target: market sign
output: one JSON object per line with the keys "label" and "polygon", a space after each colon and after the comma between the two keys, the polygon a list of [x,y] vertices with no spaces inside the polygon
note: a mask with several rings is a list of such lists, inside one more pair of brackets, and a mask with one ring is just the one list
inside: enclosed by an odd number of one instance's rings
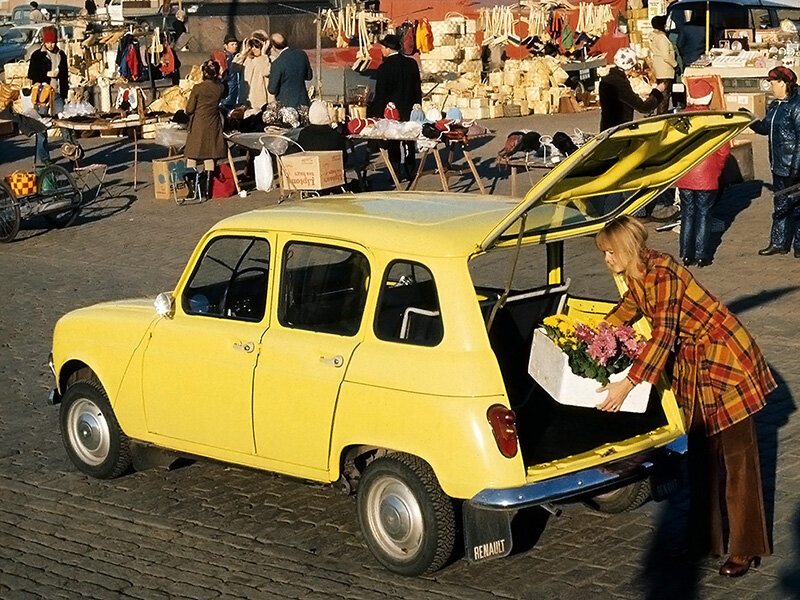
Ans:
{"label": "market sign", "polygon": [[514,245],[520,237],[520,224],[524,222],[523,243],[542,243],[583,235],[597,231],[610,219],[623,214],[632,214],[654,199],[700,161],[749,126],[754,119],[750,113],[741,111],[731,112],[704,111],[662,115],[621,125],[602,133],[585,144],[546,175],[528,192],[526,196],[489,234],[480,245],[484,251],[492,246]]}

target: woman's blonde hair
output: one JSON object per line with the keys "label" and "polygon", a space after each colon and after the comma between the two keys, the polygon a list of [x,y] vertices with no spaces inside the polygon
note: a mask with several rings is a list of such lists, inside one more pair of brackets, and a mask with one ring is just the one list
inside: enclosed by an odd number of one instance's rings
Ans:
{"label": "woman's blonde hair", "polygon": [[625,215],[610,220],[597,235],[595,239],[596,245],[601,251],[612,250],[624,265],[624,271],[627,276],[638,279],[642,276],[644,256],[648,249],[646,243],[648,232],[642,223],[638,219]]}

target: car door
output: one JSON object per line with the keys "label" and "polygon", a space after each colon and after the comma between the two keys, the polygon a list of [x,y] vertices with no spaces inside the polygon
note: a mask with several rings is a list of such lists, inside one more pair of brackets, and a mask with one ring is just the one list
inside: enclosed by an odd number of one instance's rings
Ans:
{"label": "car door", "polygon": [[220,235],[208,241],[185,284],[176,294],[174,316],[162,318],[154,327],[143,357],[143,397],[148,429],[151,433],[181,441],[176,445],[198,444],[211,448],[252,454],[254,450],[252,422],[252,396],[253,374],[260,351],[260,341],[269,321],[268,302],[271,251],[275,244],[269,236]]}
{"label": "car door", "polygon": [[265,333],[254,385],[254,423],[257,454],[270,459],[304,467],[309,475],[327,472],[331,428],[338,393],[352,355],[362,338],[363,318],[370,276],[369,260],[362,248],[342,243],[322,243],[314,240],[288,239],[281,253],[280,280],[275,311],[275,322]]}

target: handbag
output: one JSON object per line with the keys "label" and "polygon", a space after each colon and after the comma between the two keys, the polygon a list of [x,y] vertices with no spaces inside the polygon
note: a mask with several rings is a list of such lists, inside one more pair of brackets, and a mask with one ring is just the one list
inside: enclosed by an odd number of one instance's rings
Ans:
{"label": "handbag", "polygon": [[227,164],[220,164],[214,175],[212,185],[212,198],[227,198],[236,195],[236,188],[231,167]]}
{"label": "handbag", "polygon": [[18,197],[34,194],[37,192],[36,177],[35,172],[16,171],[5,178],[5,180],[11,188],[12,192]]}
{"label": "handbag", "polygon": [[274,174],[271,155],[264,147],[259,154],[255,157],[254,162],[256,189],[261,191],[268,192],[272,190],[274,185]]}

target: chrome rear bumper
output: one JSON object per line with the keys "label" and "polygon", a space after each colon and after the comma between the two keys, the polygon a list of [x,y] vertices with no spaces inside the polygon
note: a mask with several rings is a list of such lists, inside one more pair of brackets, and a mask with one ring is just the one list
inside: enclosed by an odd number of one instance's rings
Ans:
{"label": "chrome rear bumper", "polygon": [[688,449],[687,436],[683,435],[664,446],[651,449],[596,467],[590,468],[513,488],[495,489],[484,489],[467,502],[477,509],[490,510],[516,510],[561,501],[595,492],[599,493],[607,489],[621,486],[626,482],[644,478],[663,460],[686,453]]}

